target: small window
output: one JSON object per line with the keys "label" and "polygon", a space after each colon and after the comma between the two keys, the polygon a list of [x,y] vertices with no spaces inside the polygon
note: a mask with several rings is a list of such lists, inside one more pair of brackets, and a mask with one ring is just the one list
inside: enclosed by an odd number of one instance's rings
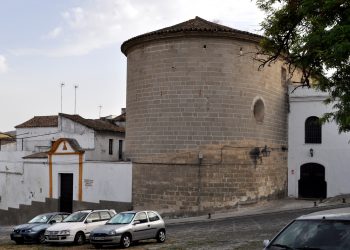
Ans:
{"label": "small window", "polygon": [[109,155],[112,155],[113,153],[113,139],[109,139]]}
{"label": "small window", "polygon": [[308,117],[305,122],[305,143],[309,143],[320,144],[322,143],[322,129],[320,121],[318,117],[314,116],[310,117]]}
{"label": "small window", "polygon": [[118,156],[119,160],[122,160],[123,156],[123,140],[119,140],[119,145]]}
{"label": "small window", "polygon": [[257,99],[259,100],[255,101],[253,109],[253,112],[255,120],[259,123],[262,123],[264,119],[265,110],[265,106],[263,101],[261,99]]}
{"label": "small window", "polygon": [[152,222],[154,221],[158,221],[160,219],[158,215],[153,212],[148,212],[149,221]]}
{"label": "small window", "polygon": [[140,223],[146,223],[148,222],[147,217],[145,212],[141,212],[137,214],[135,218],[135,221],[140,221]]}
{"label": "small window", "polygon": [[285,68],[283,67],[281,67],[281,84],[282,86],[286,86],[287,80],[287,72]]}

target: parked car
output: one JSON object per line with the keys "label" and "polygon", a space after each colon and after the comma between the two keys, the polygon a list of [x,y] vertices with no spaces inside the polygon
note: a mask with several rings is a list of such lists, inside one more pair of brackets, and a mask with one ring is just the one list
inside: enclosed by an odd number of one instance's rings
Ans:
{"label": "parked car", "polygon": [[104,224],[112,217],[116,214],[115,210],[105,209],[103,210],[84,210],[73,213],[69,216],[61,223],[52,226],[48,228],[45,232],[45,238],[46,242],[51,243],[74,243],[78,245],[81,245],[85,243],[86,239],[89,239],[90,232],[97,227]]}
{"label": "parked car", "polygon": [[40,243],[45,243],[45,238],[44,234],[45,230],[53,224],[60,222],[67,217],[70,213],[60,212],[54,212],[52,213],[47,213],[38,215],[25,224],[17,225],[13,230],[10,236],[12,240],[18,244],[25,243],[31,243],[35,242]]}
{"label": "parked car", "polygon": [[116,215],[112,218],[104,225],[97,228],[92,231],[90,235],[90,241],[95,248],[99,248],[105,245],[111,245],[120,244],[124,248],[129,247],[133,241],[136,241],[148,239],[155,239],[162,244],[166,238],[166,230],[164,221],[158,213],[154,211],[129,211],[127,212],[123,212]]}
{"label": "parked car", "polygon": [[297,249],[301,249],[344,250],[350,249],[350,208],[341,208],[339,209],[335,209],[317,212],[302,216],[294,220],[279,232],[271,241],[267,240],[264,241],[265,250]]}

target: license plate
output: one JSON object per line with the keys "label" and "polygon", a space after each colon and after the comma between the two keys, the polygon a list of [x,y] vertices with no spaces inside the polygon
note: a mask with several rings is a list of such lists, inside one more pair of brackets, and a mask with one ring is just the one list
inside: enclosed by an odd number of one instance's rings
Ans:
{"label": "license plate", "polygon": [[49,240],[58,240],[58,236],[49,236]]}
{"label": "license plate", "polygon": [[23,237],[19,234],[14,234],[13,237],[18,238]]}
{"label": "license plate", "polygon": [[104,237],[95,237],[92,239],[97,240],[104,240]]}

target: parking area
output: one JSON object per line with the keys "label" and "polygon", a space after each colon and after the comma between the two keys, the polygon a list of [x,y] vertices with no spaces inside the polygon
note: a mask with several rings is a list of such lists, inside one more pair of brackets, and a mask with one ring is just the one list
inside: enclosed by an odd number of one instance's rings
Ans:
{"label": "parking area", "polygon": [[[288,211],[276,213],[265,214],[226,218],[196,222],[190,222],[174,224],[167,227],[167,238],[166,242],[161,244],[153,240],[143,241],[133,245],[130,249],[141,250],[166,250],[170,249],[174,250],[191,249],[201,250],[208,249],[221,250],[230,249],[249,250],[262,249],[262,240],[270,238],[291,220],[300,215],[306,212],[302,210],[296,211]],[[9,240],[9,235],[11,227],[0,228],[0,249],[34,249],[38,250],[45,249],[94,249],[89,243],[82,246],[66,245],[16,245]],[[120,247],[114,246],[112,247],[104,247],[104,249],[120,249]]]}

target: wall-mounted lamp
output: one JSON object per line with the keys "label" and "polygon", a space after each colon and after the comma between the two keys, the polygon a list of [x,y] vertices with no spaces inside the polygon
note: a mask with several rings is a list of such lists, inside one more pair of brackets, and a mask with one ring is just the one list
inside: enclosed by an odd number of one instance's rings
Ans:
{"label": "wall-mounted lamp", "polygon": [[313,157],[314,153],[314,151],[311,147],[309,151],[310,152],[310,156]]}
{"label": "wall-mounted lamp", "polygon": [[266,157],[270,156],[271,149],[267,147],[267,146],[266,144],[262,150],[261,149],[262,156]]}

